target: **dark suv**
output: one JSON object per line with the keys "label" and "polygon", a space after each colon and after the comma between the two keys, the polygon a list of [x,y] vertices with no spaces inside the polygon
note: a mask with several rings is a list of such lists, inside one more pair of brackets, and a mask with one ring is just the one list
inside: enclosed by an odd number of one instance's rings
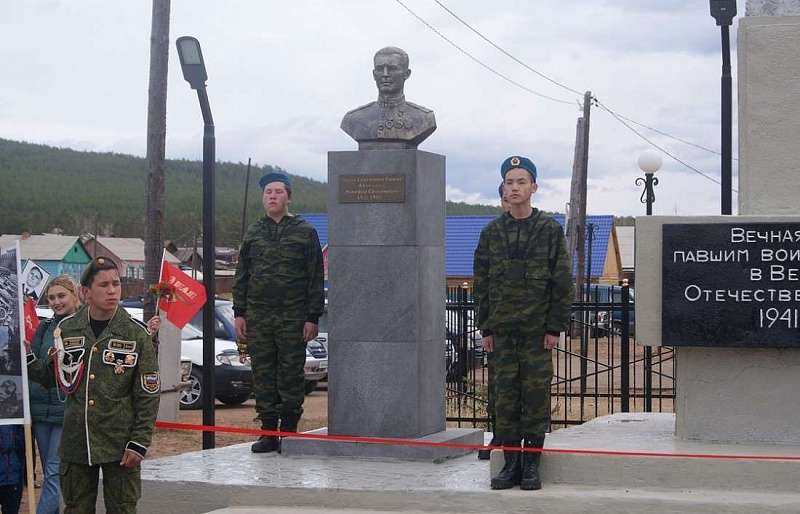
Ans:
{"label": "dark suv", "polygon": [[[596,314],[597,327],[601,334],[610,332],[613,334],[620,334],[622,329],[622,287],[605,284],[591,284],[589,287],[589,303],[613,304],[615,308],[604,310],[590,311],[590,325],[594,327],[595,316]],[[630,334],[634,333],[635,320],[634,309],[634,291],[631,287],[629,291],[629,320]]]}

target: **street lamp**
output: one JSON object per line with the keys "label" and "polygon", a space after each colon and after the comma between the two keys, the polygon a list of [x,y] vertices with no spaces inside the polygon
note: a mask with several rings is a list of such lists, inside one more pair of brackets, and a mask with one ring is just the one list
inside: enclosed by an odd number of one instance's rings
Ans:
{"label": "street lamp", "polygon": [[[215,255],[214,208],[215,201],[214,192],[214,178],[215,144],[214,125],[206,89],[207,74],[199,41],[195,37],[184,36],[177,39],[176,44],[184,78],[197,92],[204,124],[203,149],[203,279],[207,300],[203,308],[203,362],[207,364],[203,366],[202,381],[203,426],[215,426],[214,400],[215,396],[213,373],[215,357]],[[202,438],[203,449],[215,448],[214,432],[204,431]]]}
{"label": "street lamp", "polygon": [[[644,189],[640,201],[646,204],[646,213],[648,216],[652,215],[652,205],[655,201],[654,188],[660,182],[653,175],[662,167],[662,159],[660,154],[652,150],[648,150],[641,154],[638,160],[638,166],[645,174],[644,178],[638,177],[635,182],[636,185],[644,185]],[[652,349],[649,345],[644,347],[644,408],[645,412],[652,412]]]}
{"label": "street lamp", "polygon": [[710,11],[721,31],[722,51],[721,104],[721,214],[726,215],[732,214],[732,91],[730,37],[729,27],[737,13],[736,0],[710,0]]}
{"label": "street lamp", "polygon": [[646,215],[652,215],[652,205],[655,201],[654,188],[660,182],[653,175],[661,168],[662,162],[661,155],[653,151],[647,151],[640,155],[638,162],[639,167],[645,174],[645,178],[638,177],[635,182],[636,185],[644,185],[644,189],[640,201],[646,205]]}

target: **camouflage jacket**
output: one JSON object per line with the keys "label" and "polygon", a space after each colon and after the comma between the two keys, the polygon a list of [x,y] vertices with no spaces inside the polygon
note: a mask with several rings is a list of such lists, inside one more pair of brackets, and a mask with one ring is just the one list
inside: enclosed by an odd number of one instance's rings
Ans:
{"label": "camouflage jacket", "polygon": [[241,246],[233,287],[234,314],[242,317],[247,311],[278,312],[286,319],[300,319],[316,323],[324,311],[324,288],[322,251],[316,230],[299,216],[284,216],[278,224],[267,215],[249,227]]}
{"label": "camouflage jacket", "polygon": [[[66,399],[60,454],[62,461],[92,465],[120,461],[126,448],[144,456],[151,442],[160,398],[160,379],[155,349],[150,335],[141,322],[132,319],[121,306],[97,339],[90,324],[88,307],[82,307],[74,315],[66,317],[58,323],[65,351],[72,358],[82,361],[82,373],[77,390]],[[46,387],[55,387],[54,364],[49,358],[41,359],[28,353],[28,376]]]}
{"label": "camouflage jacket", "polygon": [[556,333],[566,330],[569,320],[572,297],[572,284],[571,261],[567,253],[564,235],[560,225],[553,218],[535,209],[528,219],[516,220],[509,214],[505,214],[492,221],[482,230],[474,258],[474,288],[478,306],[477,323],[484,336],[491,335],[494,331],[517,329],[535,334]]}

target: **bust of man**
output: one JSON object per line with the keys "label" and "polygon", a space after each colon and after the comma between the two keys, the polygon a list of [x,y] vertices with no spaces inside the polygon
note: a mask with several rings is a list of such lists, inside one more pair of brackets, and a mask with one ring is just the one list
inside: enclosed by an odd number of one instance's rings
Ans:
{"label": "bust of man", "polygon": [[374,57],[373,75],[378,91],[378,100],[350,111],[343,118],[341,128],[359,143],[359,150],[384,149],[414,149],[437,128],[433,111],[405,100],[404,91],[404,84],[411,74],[408,55],[402,49],[395,47],[386,47],[378,51]]}

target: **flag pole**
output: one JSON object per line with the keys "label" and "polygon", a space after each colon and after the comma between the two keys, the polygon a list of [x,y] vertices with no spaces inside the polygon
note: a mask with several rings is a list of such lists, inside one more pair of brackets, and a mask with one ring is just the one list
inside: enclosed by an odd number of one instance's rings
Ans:
{"label": "flag pole", "polygon": [[[159,274],[158,283],[160,284],[163,279],[164,263],[166,259],[166,247],[162,251],[162,257],[159,270]],[[160,296],[158,296],[156,303],[156,312],[160,317]]]}

